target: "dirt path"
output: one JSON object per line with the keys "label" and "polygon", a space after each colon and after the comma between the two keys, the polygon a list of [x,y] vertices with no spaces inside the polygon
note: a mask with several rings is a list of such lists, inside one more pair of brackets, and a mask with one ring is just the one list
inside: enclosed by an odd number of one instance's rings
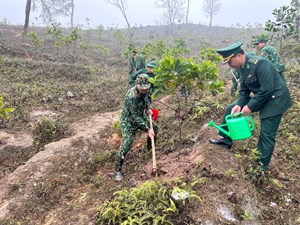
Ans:
{"label": "dirt path", "polygon": [[[86,147],[89,142],[99,142],[104,141],[102,133],[106,127],[118,118],[118,113],[115,112],[111,113],[106,113],[93,116],[94,117],[84,119],[72,125],[71,129],[76,132],[72,137],[61,140],[57,142],[51,143],[45,146],[45,150],[38,153],[28,160],[24,165],[20,166],[14,171],[0,180],[0,220],[8,217],[11,213],[10,209],[17,205],[19,206],[23,204],[25,205],[30,196],[38,189],[39,185],[48,180],[56,177],[60,166],[71,159],[82,157],[82,154],[89,154]],[[76,147],[76,143],[80,142],[83,148]],[[67,174],[61,174],[61,176],[70,176]]]}

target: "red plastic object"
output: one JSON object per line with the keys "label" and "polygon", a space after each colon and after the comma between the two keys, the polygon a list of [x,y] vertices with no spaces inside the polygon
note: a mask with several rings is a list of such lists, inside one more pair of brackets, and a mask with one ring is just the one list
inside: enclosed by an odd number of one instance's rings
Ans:
{"label": "red plastic object", "polygon": [[158,119],[159,111],[158,109],[151,109],[152,111],[152,119],[155,121]]}

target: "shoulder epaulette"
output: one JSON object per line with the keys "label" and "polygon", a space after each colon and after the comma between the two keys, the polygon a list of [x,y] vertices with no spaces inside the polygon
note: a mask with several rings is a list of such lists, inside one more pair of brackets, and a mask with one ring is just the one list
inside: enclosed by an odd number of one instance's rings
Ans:
{"label": "shoulder epaulette", "polygon": [[249,63],[254,64],[258,64],[256,63],[260,60],[257,58],[250,58],[249,61]]}

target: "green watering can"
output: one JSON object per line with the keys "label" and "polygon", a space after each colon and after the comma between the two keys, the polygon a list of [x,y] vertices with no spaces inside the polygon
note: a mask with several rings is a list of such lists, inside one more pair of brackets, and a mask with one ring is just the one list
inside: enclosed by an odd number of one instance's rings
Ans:
{"label": "green watering can", "polygon": [[[239,112],[239,113],[227,115],[225,118],[226,124],[224,124],[217,126],[212,119],[208,124],[208,126],[214,127],[220,131],[221,132],[228,136],[233,140],[240,140],[248,138],[252,136],[252,132],[250,131],[254,130],[254,123],[252,117],[252,115],[249,116],[249,122],[246,116],[243,116],[241,112]],[[225,129],[221,128],[225,126],[229,127],[228,128],[228,131],[224,130]],[[249,123],[250,120],[250,125]]]}

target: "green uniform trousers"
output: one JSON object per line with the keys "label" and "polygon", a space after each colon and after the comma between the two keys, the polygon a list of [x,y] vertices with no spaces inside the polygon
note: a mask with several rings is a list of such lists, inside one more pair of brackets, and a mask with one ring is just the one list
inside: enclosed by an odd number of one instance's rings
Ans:
{"label": "green uniform trousers", "polygon": [[[276,116],[265,118],[260,120],[261,125],[260,123],[261,128],[258,143],[258,149],[259,153],[258,158],[259,156],[258,162],[262,162],[262,170],[268,170],[269,165],[274,150],[275,144],[275,140],[278,129],[281,121],[282,115],[283,114],[281,114]],[[225,111],[224,116],[222,120],[222,124],[226,124],[225,117],[230,114],[231,114],[231,109],[236,105],[236,101],[227,107]],[[228,144],[232,144],[232,139],[220,131],[219,133],[220,136],[224,137],[224,141]],[[227,131],[228,131],[228,129],[225,125],[224,127],[221,127]]]}
{"label": "green uniform trousers", "polygon": [[[138,130],[139,129],[131,129],[131,126],[128,124],[121,124],[122,132],[122,142],[120,147],[117,153],[115,164],[115,170],[116,172],[120,172],[122,168],[126,154],[129,152],[132,147],[134,139]],[[158,131],[158,127],[154,122],[153,125],[153,129],[155,133],[155,142]],[[150,149],[152,148],[151,141],[151,140],[148,136],[147,141],[147,148]]]}

